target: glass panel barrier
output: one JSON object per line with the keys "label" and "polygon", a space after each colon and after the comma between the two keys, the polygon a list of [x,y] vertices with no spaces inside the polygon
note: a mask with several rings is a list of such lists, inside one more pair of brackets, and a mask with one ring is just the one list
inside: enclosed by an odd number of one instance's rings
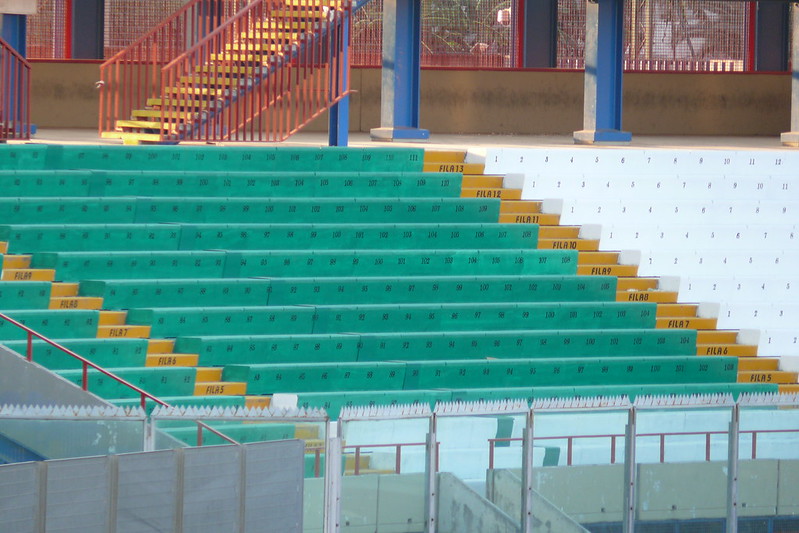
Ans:
{"label": "glass panel barrier", "polygon": [[740,407],[738,483],[738,523],[740,532],[786,532],[799,531],[799,406]]}
{"label": "glass panel barrier", "polygon": [[425,481],[426,449],[425,444],[429,426],[429,417],[399,417],[392,419],[345,420],[339,422],[343,446],[341,497],[341,532],[346,533],[362,533],[380,531],[423,531],[425,526],[426,485]]}
{"label": "glass panel barrier", "polygon": [[728,436],[733,407],[722,406],[711,408],[679,408],[638,410],[636,424],[636,457],[637,483],[635,517],[636,531],[670,531],[676,522],[681,522],[680,531],[723,533],[727,511]]}
{"label": "glass panel barrier", "polygon": [[537,522],[544,524],[557,518],[561,525],[559,531],[567,532],[588,530],[605,531],[604,527],[609,524],[621,524],[623,510],[625,430],[627,419],[627,410],[582,410],[584,411],[536,412],[534,420],[534,488],[538,494],[539,501],[534,502],[533,510]]}

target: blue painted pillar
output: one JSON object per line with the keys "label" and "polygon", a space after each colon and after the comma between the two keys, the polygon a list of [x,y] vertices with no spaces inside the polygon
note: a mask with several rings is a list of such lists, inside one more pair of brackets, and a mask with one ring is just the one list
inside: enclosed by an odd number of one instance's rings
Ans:
{"label": "blue painted pillar", "polygon": [[790,112],[791,116],[791,131],[782,133],[781,138],[782,144],[786,146],[799,147],[799,4],[793,3],[791,6],[791,21],[793,30],[792,35],[792,72],[791,95],[791,108]]}
{"label": "blue painted pillar", "polygon": [[384,0],[383,9],[383,40],[381,94],[381,118],[380,127],[371,130],[371,139],[386,141],[399,140],[429,140],[429,131],[419,128],[421,17],[421,0]]}
{"label": "blue painted pillar", "polygon": [[624,0],[587,0],[586,7],[585,69],[584,117],[583,130],[574,132],[574,142],[582,144],[605,143],[628,143],[631,139],[631,133],[622,131],[622,85],[624,50]]}
{"label": "blue painted pillar", "polygon": [[2,29],[1,34],[3,39],[23,57],[26,57],[26,36],[27,16],[20,14],[2,14]]}
{"label": "blue painted pillar", "polygon": [[[349,119],[349,95],[346,95],[338,102],[329,108],[329,146],[348,146]],[[350,23],[351,17],[347,16],[342,23],[341,28],[342,50],[340,59],[342,63],[341,68],[341,87],[348,87],[348,80],[350,72],[349,51],[349,39]],[[330,81],[331,84],[338,84],[338,81],[333,74]]]}

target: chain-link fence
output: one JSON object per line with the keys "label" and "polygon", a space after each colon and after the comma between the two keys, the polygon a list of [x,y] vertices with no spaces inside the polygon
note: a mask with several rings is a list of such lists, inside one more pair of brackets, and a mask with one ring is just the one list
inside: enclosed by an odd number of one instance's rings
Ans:
{"label": "chain-link fence", "polygon": [[[689,71],[743,71],[752,69],[750,24],[754,2],[737,2],[694,0],[626,0],[625,43],[625,66],[628,70]],[[523,66],[520,50],[523,39],[523,26],[520,17],[524,4],[522,0],[421,0],[422,26],[421,64],[426,67],[478,68],[518,68]],[[180,7],[185,0],[105,0],[105,58],[111,57]],[[70,0],[39,0],[39,13],[28,18],[28,54],[29,58],[62,59],[70,57]],[[558,0],[557,57],[556,68],[580,69],[584,66],[585,29],[585,0]],[[352,65],[376,67],[381,63],[382,29],[382,0],[372,0],[355,14],[352,24]]]}

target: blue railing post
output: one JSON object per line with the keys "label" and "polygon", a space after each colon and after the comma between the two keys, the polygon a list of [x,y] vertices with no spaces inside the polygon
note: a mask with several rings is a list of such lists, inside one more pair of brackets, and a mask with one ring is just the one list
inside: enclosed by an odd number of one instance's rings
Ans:
{"label": "blue railing post", "polygon": [[574,132],[574,142],[582,144],[605,143],[625,143],[631,141],[631,133],[622,131],[622,86],[624,51],[624,0],[589,0],[586,5],[585,69],[584,117],[583,130]]}
{"label": "blue railing post", "polygon": [[788,132],[782,133],[781,138],[782,144],[786,146],[799,147],[799,5],[792,3],[791,8],[792,38],[792,49],[791,54],[792,60],[791,107],[790,111],[791,119],[790,124],[792,129]]}
{"label": "blue railing post", "polygon": [[[340,55],[339,77],[332,73],[330,81],[330,94],[335,97],[341,88],[347,89],[349,85],[350,64],[349,55],[349,37],[351,13],[347,12],[343,18],[340,28],[341,50],[331,52]],[[349,119],[349,94],[329,108],[329,146],[348,146]]]}
{"label": "blue railing post", "polygon": [[419,129],[420,87],[421,6],[421,0],[384,0],[383,9],[383,38],[381,96],[381,114],[380,127],[371,129],[371,139],[384,141],[401,140],[419,141],[429,139],[429,130]]}

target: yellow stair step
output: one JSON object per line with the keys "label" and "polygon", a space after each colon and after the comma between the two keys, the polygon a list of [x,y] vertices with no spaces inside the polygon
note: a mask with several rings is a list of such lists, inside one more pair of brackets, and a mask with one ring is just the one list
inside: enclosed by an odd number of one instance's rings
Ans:
{"label": "yellow stair step", "polygon": [[0,241],[0,254],[7,254],[8,252],[8,243],[6,242]]}
{"label": "yellow stair step", "polygon": [[197,370],[196,381],[201,382],[221,381],[222,377],[223,367],[198,367]]}
{"label": "yellow stair step", "polygon": [[577,275],[596,275],[624,277],[636,276],[638,271],[638,265],[578,265],[577,270]]}
{"label": "yellow stair step", "polygon": [[645,290],[640,291],[618,291],[616,301],[621,302],[641,302],[664,303],[676,303],[678,298],[678,293],[671,291]]}
{"label": "yellow stair step", "polygon": [[757,358],[758,347],[754,345],[730,344],[725,343],[703,344],[697,343],[697,355],[704,356],[733,356],[743,358]]}
{"label": "yellow stair step", "polygon": [[242,32],[239,34],[242,40],[271,41],[289,42],[298,40],[303,34],[301,32],[286,30],[272,29],[274,30],[260,31],[250,31]]}
{"label": "yellow stair step", "polygon": [[124,143],[131,144],[146,142],[160,142],[162,137],[158,134],[150,133],[126,132],[118,131],[107,131],[101,133],[101,138],[108,139],[121,139]]}
{"label": "yellow stair step", "polygon": [[150,339],[148,342],[147,354],[158,354],[169,353],[173,352],[175,343],[174,339]]}
{"label": "yellow stair step", "polygon": [[[155,108],[156,107],[160,108],[162,105],[171,106],[169,113],[178,113],[177,108],[185,108],[198,109],[204,107],[204,102],[197,99],[176,99],[170,98],[166,99],[160,98],[148,98],[146,101],[146,106]],[[183,113],[190,113],[184,109]]]}
{"label": "yellow stair step", "polygon": [[148,353],[146,357],[146,362],[145,366],[150,367],[162,366],[177,367],[193,367],[197,366],[199,359],[199,354],[161,353]]}
{"label": "yellow stair step", "polygon": [[[578,265],[581,264],[602,265],[600,264],[614,265],[618,264],[619,252],[590,250],[581,250],[578,255]],[[580,250],[579,246],[577,249]]]}
{"label": "yellow stair step", "polygon": [[356,463],[356,459],[358,465],[361,470],[368,468],[370,465],[370,456],[366,454],[361,454],[356,458],[356,455],[353,453],[347,453],[345,456],[345,470],[350,471],[354,471]]}
{"label": "yellow stair step", "polygon": [[51,297],[49,305],[49,309],[74,309],[97,310],[102,309],[103,302],[103,298],[99,297],[81,297],[73,296],[71,297]]}
{"label": "yellow stair step", "polygon": [[285,51],[288,42],[282,42],[278,43],[274,42],[234,42],[225,45],[225,50],[240,53],[242,52],[249,53],[271,54],[275,52],[281,52]]}
{"label": "yellow stair step", "polygon": [[738,330],[704,330],[697,333],[697,344],[733,344],[737,343],[738,335]]}
{"label": "yellow stair step", "polygon": [[79,283],[74,283],[56,282],[51,285],[51,298],[66,297],[72,297],[78,295],[79,287]]}
{"label": "yellow stair step", "polygon": [[195,382],[194,396],[219,395],[224,395],[229,396],[246,394],[246,382],[231,382],[213,381],[211,382]]}
{"label": "yellow stair step", "polygon": [[97,338],[149,338],[151,327],[149,326],[135,325],[100,325],[98,327]]}
{"label": "yellow stair step", "polygon": [[659,278],[649,278],[627,277],[621,277],[617,283],[617,291],[627,291],[634,290],[639,291],[654,290],[658,288],[660,282]]}
{"label": "yellow stair step", "polygon": [[124,325],[126,320],[127,315],[127,311],[100,311],[99,325]]}
{"label": "yellow stair step", "polygon": [[463,150],[425,150],[424,155],[424,163],[460,163],[465,161],[467,152]]}
{"label": "yellow stair step", "polygon": [[696,317],[697,305],[693,304],[673,303],[675,304],[658,304],[656,314],[657,317]]}
{"label": "yellow stair step", "polygon": [[212,61],[232,62],[251,63],[262,64],[268,62],[270,57],[278,54],[260,54],[242,53],[223,52],[219,53],[213,53],[209,55]]}
{"label": "yellow stair step", "polygon": [[245,407],[250,408],[257,408],[261,409],[268,408],[271,403],[271,396],[256,396],[252,395],[245,397]]}
{"label": "yellow stair step", "polygon": [[784,394],[799,394],[799,384],[779,384],[778,389],[779,389],[779,393]]}
{"label": "yellow stair step", "polygon": [[224,74],[240,76],[248,76],[260,74],[261,70],[260,67],[256,67],[235,65],[227,65],[215,63],[208,63],[195,68],[195,71],[199,73],[211,73],[215,75]]}
{"label": "yellow stair step", "polygon": [[5,269],[15,269],[13,270],[29,269],[31,261],[31,255],[5,255],[0,259],[2,262],[2,268]]}
{"label": "yellow stair step", "polygon": [[743,383],[767,383],[790,384],[797,384],[797,372],[779,371],[744,371],[738,373],[738,382]]}
{"label": "yellow stair step", "polygon": [[[538,239],[538,249],[572,250],[587,251],[598,251],[599,245],[599,240],[591,239],[581,239]],[[603,263],[594,263],[597,264],[605,264]]]}
{"label": "yellow stair step", "polygon": [[[139,110],[135,110],[131,112],[133,120],[142,119],[150,119],[154,118],[161,119],[161,109],[141,109]],[[190,121],[194,119],[196,115],[194,112],[173,112],[171,110],[166,118],[172,123],[182,121]]]}
{"label": "yellow stair step", "polygon": [[434,162],[430,163],[423,163],[423,172],[454,172],[461,173],[465,175],[480,175],[484,174],[485,166],[484,164],[441,162]]}
{"label": "yellow stair step", "polygon": [[500,214],[530,214],[541,213],[542,205],[542,201],[528,200],[511,200],[507,201],[503,201],[500,206]]}
{"label": "yellow stair step", "polygon": [[664,317],[656,319],[656,327],[660,329],[715,329],[717,322],[716,318],[677,317]]}
{"label": "yellow stair step", "polygon": [[3,269],[1,279],[5,281],[55,281],[55,270],[51,269]]}
{"label": "yellow stair step", "polygon": [[517,200],[521,198],[522,193],[521,189],[495,188],[463,188],[460,196],[463,198],[493,198]]}
{"label": "yellow stair step", "polygon": [[165,93],[168,95],[189,96],[193,96],[201,98],[204,97],[211,97],[215,98],[224,95],[225,91],[224,89],[220,89],[205,87],[179,86],[175,87],[168,87],[164,89]]}
{"label": "yellow stair step", "polygon": [[313,424],[297,424],[295,427],[295,438],[304,440],[319,439],[320,435],[320,429],[319,425]]}
{"label": "yellow stair step", "polygon": [[580,226],[569,226],[547,225],[541,225],[539,228],[539,239],[578,239],[581,228]]}
{"label": "yellow stair step", "polygon": [[462,188],[503,188],[504,177],[500,176],[488,176],[484,175],[482,176],[464,176],[462,180]]}
{"label": "yellow stair step", "polygon": [[169,123],[163,123],[159,121],[135,120],[116,120],[116,128],[121,129],[129,128],[136,129],[158,129],[167,130],[173,125]]}
{"label": "yellow stair step", "polygon": [[779,358],[757,357],[750,357],[748,358],[741,358],[738,362],[738,368],[739,372],[744,371],[774,371],[779,370]]}
{"label": "yellow stair step", "polygon": [[498,222],[501,223],[531,223],[550,226],[557,225],[560,219],[560,215],[554,214],[549,214],[533,213],[529,214],[519,213],[508,213],[504,214],[500,214]]}
{"label": "yellow stair step", "polygon": [[289,30],[305,31],[313,28],[314,24],[313,22],[309,22],[294,20],[287,20],[272,20],[256,21],[254,24],[254,29],[259,29],[288,31]]}

